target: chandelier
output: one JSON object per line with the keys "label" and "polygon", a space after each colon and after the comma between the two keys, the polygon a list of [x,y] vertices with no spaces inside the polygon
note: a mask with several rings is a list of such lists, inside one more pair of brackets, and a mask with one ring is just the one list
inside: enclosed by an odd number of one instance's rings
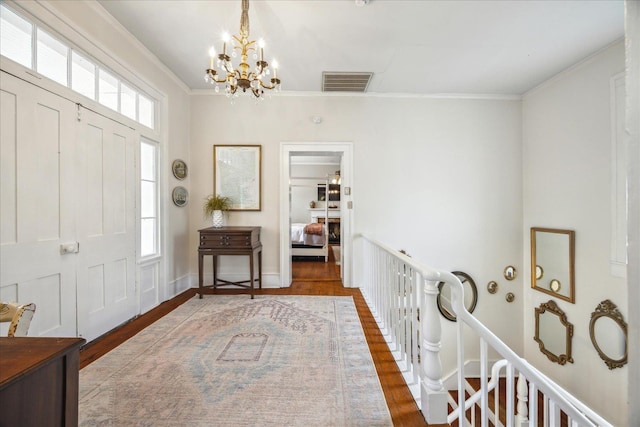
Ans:
{"label": "chandelier", "polygon": [[[250,91],[256,99],[263,99],[264,89],[279,91],[281,81],[277,77],[277,62],[273,60],[273,77],[267,78],[271,74],[269,65],[264,59],[264,42],[261,38],[256,44],[256,40],[249,40],[249,19],[248,14],[249,0],[242,0],[242,10],[239,35],[233,37],[234,42],[231,48],[231,57],[227,53],[227,44],[231,41],[228,34],[223,35],[223,46],[222,53],[218,54],[216,66],[220,72],[214,68],[214,60],[216,53],[213,47],[209,50],[210,62],[209,68],[205,72],[205,81],[215,86],[215,92],[221,91],[219,85],[223,83],[225,92],[228,97],[238,97],[240,88],[243,92]],[[255,68],[251,69],[247,58],[252,51],[253,60],[257,60]],[[240,51],[240,62],[236,68],[232,63],[231,58],[237,58],[237,51]]]}

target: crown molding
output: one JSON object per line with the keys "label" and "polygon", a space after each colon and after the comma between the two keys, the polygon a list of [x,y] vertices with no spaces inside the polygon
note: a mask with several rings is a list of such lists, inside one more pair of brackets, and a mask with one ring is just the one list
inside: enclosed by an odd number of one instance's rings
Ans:
{"label": "crown molding", "polygon": [[[514,94],[474,94],[454,93],[432,94],[383,93],[370,92],[366,93],[331,93],[316,91],[282,91],[277,94],[272,96],[277,97],[318,97],[329,98],[333,97],[344,98],[382,98],[405,99],[452,99],[475,100],[488,100],[519,101],[522,99],[522,95]],[[225,93],[217,93],[212,89],[191,89],[190,94],[196,96],[221,96],[226,97]]]}
{"label": "crown molding", "polygon": [[624,44],[624,36],[607,45],[560,72],[522,94],[522,100],[552,85],[558,81],[573,73],[576,70],[595,60],[601,53],[618,44]]}
{"label": "crown molding", "polygon": [[166,75],[188,95],[190,88],[180,79],[163,63],[141,42],[132,34],[118,21],[110,14],[95,0],[81,0],[86,4],[103,19],[130,41],[128,42],[141,52],[145,58],[152,62],[154,66],[161,70]]}
{"label": "crown molding", "polygon": [[[75,45],[85,51],[108,67],[114,68],[108,64],[110,60],[135,77],[135,82],[143,88],[150,88],[152,92],[165,97],[165,94],[150,84],[149,80],[140,77],[138,72],[103,43],[82,29],[70,22],[68,17],[59,11],[52,0],[38,0],[30,2],[13,1],[9,0],[7,3],[31,15],[66,38]],[[184,93],[189,94],[190,90],[187,85],[183,82],[95,0],[77,0],[97,15],[124,37],[132,47],[162,73],[178,86]],[[64,28],[57,26],[52,26],[51,17],[55,18]],[[87,44],[98,51],[100,55],[87,48]],[[105,61],[105,56],[109,61]]]}

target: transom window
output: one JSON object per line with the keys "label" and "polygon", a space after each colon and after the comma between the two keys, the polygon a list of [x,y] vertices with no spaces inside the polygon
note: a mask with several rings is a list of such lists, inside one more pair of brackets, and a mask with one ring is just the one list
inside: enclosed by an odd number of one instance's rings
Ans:
{"label": "transom window", "polygon": [[153,99],[140,91],[120,77],[70,46],[47,31],[19,15],[4,4],[0,4],[0,54],[66,87],[152,129],[155,125],[156,103]]}

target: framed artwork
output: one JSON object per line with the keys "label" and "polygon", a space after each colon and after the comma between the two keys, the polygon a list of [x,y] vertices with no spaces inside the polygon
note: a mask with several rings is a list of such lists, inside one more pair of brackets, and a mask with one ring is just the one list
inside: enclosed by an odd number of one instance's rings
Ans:
{"label": "framed artwork", "polygon": [[172,198],[173,202],[176,206],[181,207],[185,206],[188,202],[188,193],[187,189],[181,186],[178,186],[173,189],[172,194]]}
{"label": "framed artwork", "polygon": [[187,165],[186,164],[183,160],[177,159],[173,161],[172,166],[172,170],[174,177],[178,179],[178,180],[182,180],[186,178],[188,171]]}
{"label": "framed artwork", "polygon": [[261,211],[261,145],[214,145],[213,162],[214,174],[214,191],[215,195],[230,197],[232,206],[231,211]]}

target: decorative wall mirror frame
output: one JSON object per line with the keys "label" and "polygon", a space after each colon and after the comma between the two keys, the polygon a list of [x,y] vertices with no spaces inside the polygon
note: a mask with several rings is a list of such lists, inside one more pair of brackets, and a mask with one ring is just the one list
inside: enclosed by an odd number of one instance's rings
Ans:
{"label": "decorative wall mirror frame", "polygon": [[571,303],[575,303],[575,232],[570,230],[531,227],[531,287],[536,290]]}
{"label": "decorative wall mirror frame", "polygon": [[624,366],[628,360],[628,346],[627,323],[615,304],[609,300],[605,300],[600,303],[592,314],[589,326],[590,338],[599,356],[603,360],[610,370]]}
{"label": "decorative wall mirror frame", "polygon": [[503,274],[505,279],[510,281],[514,280],[517,276],[517,269],[513,266],[509,265],[504,269]]}
{"label": "decorative wall mirror frame", "polygon": [[548,303],[541,303],[540,307],[535,308],[535,334],[534,339],[539,345],[540,351],[547,356],[550,361],[563,365],[568,362],[573,363],[571,347],[572,347],[573,325],[567,319],[566,315],[556,304],[552,299]]}
{"label": "decorative wall mirror frame", "polygon": [[[478,293],[476,285],[473,279],[466,273],[459,271],[451,272],[458,277],[462,283],[464,290],[464,305],[471,314],[474,311],[478,300]],[[447,319],[456,322],[456,316],[453,310],[451,300],[451,287],[444,282],[439,282],[438,285],[439,292],[437,298],[437,306],[442,315]]]}

